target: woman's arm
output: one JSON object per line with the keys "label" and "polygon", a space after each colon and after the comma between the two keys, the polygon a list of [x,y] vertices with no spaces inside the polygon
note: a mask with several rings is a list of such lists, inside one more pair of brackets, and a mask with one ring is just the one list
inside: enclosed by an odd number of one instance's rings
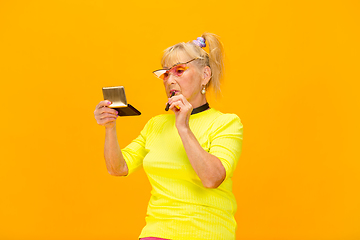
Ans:
{"label": "woman's arm", "polygon": [[193,107],[186,99],[183,95],[178,95],[169,99],[170,109],[175,112],[176,122],[176,126],[189,160],[193,168],[200,179],[204,187],[209,188],[217,188],[224,180],[226,176],[226,172],[224,167],[219,159],[215,156],[205,151],[201,146],[189,127],[189,121],[190,117]]}
{"label": "woman's arm", "polygon": [[116,125],[115,124],[113,128],[106,128],[105,138],[104,155],[105,160],[107,169],[110,174],[114,176],[126,176],[128,173],[128,168],[120,148],[117,137],[116,129]]}
{"label": "woman's arm", "polygon": [[202,182],[203,186],[207,188],[217,188],[224,180],[226,176],[226,172],[224,167],[219,159],[215,156],[207,152],[203,149],[194,135],[190,129],[191,128],[182,128],[177,130],[178,131],[189,160],[193,168],[198,176]]}
{"label": "woman's arm", "polygon": [[106,131],[105,135],[105,139],[104,154],[107,169],[110,174],[114,176],[124,176],[128,174],[128,168],[123,156],[120,148],[118,142],[116,130],[116,120],[118,116],[118,112],[115,110],[108,107],[112,102],[106,101],[101,101],[96,107],[94,114],[96,120],[99,125],[105,126]]}

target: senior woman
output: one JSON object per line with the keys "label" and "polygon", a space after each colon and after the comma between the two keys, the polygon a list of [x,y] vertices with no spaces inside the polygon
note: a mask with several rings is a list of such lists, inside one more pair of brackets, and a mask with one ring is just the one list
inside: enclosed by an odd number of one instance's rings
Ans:
{"label": "senior woman", "polygon": [[[234,216],[237,206],[232,190],[232,177],[241,152],[243,126],[238,116],[234,114],[224,114],[210,107],[206,99],[206,93],[208,89],[220,90],[220,82],[223,72],[223,47],[217,36],[210,33],[205,33],[194,41],[177,44],[165,50],[161,63],[163,68],[153,73],[162,80],[168,97],[169,108],[173,113],[156,116],[149,120],[138,137],[127,146],[121,150],[117,141],[116,127],[117,111],[108,107],[111,103],[107,101],[103,101],[98,104],[94,113],[98,124],[106,127],[104,154],[107,168],[110,174],[116,176],[127,176],[142,166],[145,171],[152,186],[151,197],[147,208],[146,224],[140,235],[140,239],[166,239],[181,240],[224,239],[228,240],[235,239],[236,222]],[[209,46],[209,53],[204,50],[207,42]]]}

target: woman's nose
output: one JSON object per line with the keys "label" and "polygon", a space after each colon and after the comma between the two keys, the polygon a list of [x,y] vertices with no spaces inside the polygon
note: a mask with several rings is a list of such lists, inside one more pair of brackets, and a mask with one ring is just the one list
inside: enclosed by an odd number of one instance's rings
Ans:
{"label": "woman's nose", "polygon": [[173,74],[169,74],[169,76],[167,80],[168,84],[175,83],[176,82],[175,77]]}

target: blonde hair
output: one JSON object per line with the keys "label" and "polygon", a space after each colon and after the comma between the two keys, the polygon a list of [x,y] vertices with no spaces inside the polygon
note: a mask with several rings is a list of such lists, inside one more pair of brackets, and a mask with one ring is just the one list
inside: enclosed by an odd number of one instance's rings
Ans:
{"label": "blonde hair", "polygon": [[186,43],[185,42],[181,42],[175,45],[165,49],[161,62],[162,67],[165,67],[168,63],[168,67],[179,62],[179,57],[181,53],[186,53],[191,59],[198,58],[194,63],[196,63],[200,69],[206,66],[210,67],[211,71],[211,78],[205,88],[211,87],[216,93],[220,91],[220,83],[223,77],[224,69],[224,53],[223,46],[218,36],[214,34],[210,33],[203,33],[201,37],[205,39],[207,45],[209,50],[209,54],[202,48],[190,41]]}

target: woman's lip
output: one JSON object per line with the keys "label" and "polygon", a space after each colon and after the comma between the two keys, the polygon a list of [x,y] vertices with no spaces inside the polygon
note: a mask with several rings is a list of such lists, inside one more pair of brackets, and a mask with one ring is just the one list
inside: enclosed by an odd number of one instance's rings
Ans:
{"label": "woman's lip", "polygon": [[174,91],[175,93],[175,94],[179,92],[178,90],[171,90],[170,93],[171,96]]}

